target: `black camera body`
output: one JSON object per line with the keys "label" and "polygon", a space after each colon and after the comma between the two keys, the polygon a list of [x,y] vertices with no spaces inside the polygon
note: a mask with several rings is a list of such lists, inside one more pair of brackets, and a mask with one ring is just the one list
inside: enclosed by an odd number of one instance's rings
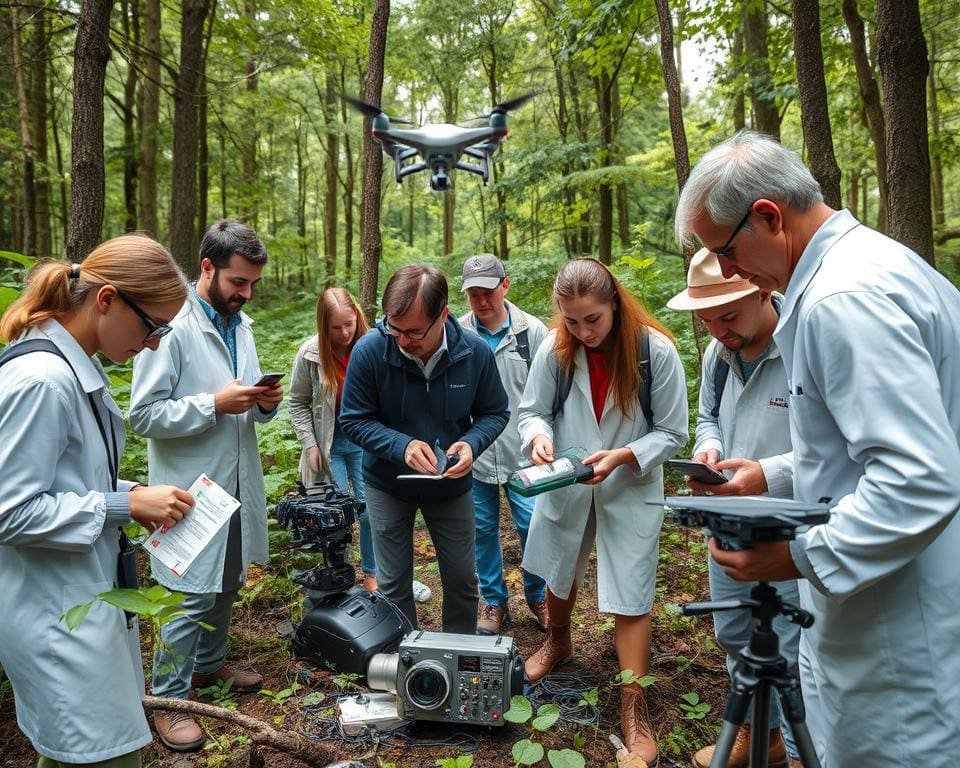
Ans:
{"label": "black camera body", "polygon": [[406,635],[401,642],[397,653],[375,655],[371,659],[367,673],[369,687],[397,694],[397,715],[405,719],[497,726],[504,724],[503,714],[510,706],[511,697],[523,692],[523,660],[518,654],[512,638],[505,636],[484,636],[415,630]]}
{"label": "black camera body", "polygon": [[663,504],[671,509],[673,519],[682,526],[707,528],[726,550],[736,550],[752,543],[792,540],[810,527],[829,521],[831,505],[825,500],[815,503],[763,496],[672,496],[665,499]]}

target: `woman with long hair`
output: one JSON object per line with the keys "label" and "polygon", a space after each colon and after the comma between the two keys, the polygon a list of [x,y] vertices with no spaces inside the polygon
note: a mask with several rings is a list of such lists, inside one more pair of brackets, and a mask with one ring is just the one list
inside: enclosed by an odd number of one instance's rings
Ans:
{"label": "woman with long hair", "polygon": [[[633,766],[656,766],[657,749],[646,712],[643,690],[636,681],[648,672],[651,639],[651,620],[662,510],[645,502],[663,500],[662,462],[674,456],[687,440],[688,414],[685,376],[671,336],[599,261],[585,258],[568,261],[556,276],[553,295],[556,312],[551,331],[536,354],[519,409],[519,427],[523,449],[537,466],[552,462],[557,451],[580,446],[588,452],[583,462],[593,467],[593,479],[537,496],[522,567],[547,581],[548,638],[525,662],[526,678],[535,682],[572,656],[570,618],[594,541],[597,549],[597,586],[599,610],[615,616],[614,639],[620,670],[630,670],[634,676],[621,684],[621,725],[626,749],[618,752],[618,760]],[[570,386],[564,402],[558,396],[564,377]],[[649,365],[640,358],[649,346]],[[643,402],[648,402],[652,414],[644,414]],[[644,379],[643,371],[649,371],[651,382]]]}
{"label": "woman with long hair", "polygon": [[[294,360],[289,397],[289,409],[295,430],[302,447],[300,466],[301,481],[305,487],[329,479],[343,492],[351,491],[357,500],[365,499],[365,487],[362,472],[363,450],[345,436],[339,425],[340,402],[347,365],[354,345],[369,329],[366,319],[352,295],[344,287],[331,287],[323,291],[318,298],[316,308],[317,333],[302,344]],[[364,587],[371,591],[376,591],[376,560],[368,515],[364,511],[359,518],[361,567]]]}
{"label": "woman with long hair", "polygon": [[[0,337],[11,344],[0,358],[0,563],[5,585],[0,594],[0,663],[12,683],[19,725],[40,755],[38,767],[94,763],[119,768],[140,766],[140,748],[152,740],[141,703],[144,687],[136,619],[128,624],[122,611],[94,598],[124,582],[118,568],[121,554],[121,526],[135,521],[149,529],[177,524],[194,504],[189,493],[172,486],[141,486],[116,478],[125,437],[122,415],[108,391],[108,379],[95,354],[121,364],[145,349],[156,350],[188,293],[184,277],[166,249],[146,236],[126,235],[101,244],[80,264],[42,262],[31,272],[24,294],[8,308],[0,321]],[[71,607],[93,602],[85,618],[72,632],[61,618]]]}

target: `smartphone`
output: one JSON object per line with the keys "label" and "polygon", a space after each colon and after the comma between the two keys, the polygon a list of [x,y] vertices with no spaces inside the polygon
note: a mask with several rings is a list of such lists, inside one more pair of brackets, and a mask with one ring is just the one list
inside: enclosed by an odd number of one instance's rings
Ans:
{"label": "smartphone", "polygon": [[259,380],[252,386],[263,387],[272,387],[278,384],[282,380],[286,373],[278,372],[270,372],[268,373],[264,373]]}
{"label": "smartphone", "polygon": [[671,459],[666,462],[669,466],[698,481],[705,484],[719,484],[727,482],[728,478],[721,473],[701,462],[691,460]]}

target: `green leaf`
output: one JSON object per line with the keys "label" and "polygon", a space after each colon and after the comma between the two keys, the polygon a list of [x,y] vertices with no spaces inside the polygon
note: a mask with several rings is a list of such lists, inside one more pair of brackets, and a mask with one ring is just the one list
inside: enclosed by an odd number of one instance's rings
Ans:
{"label": "green leaf", "polygon": [[74,606],[59,618],[64,620],[69,630],[73,631],[85,618],[93,604],[94,600],[85,604]]}
{"label": "green leaf", "polygon": [[579,752],[569,749],[562,750],[549,750],[547,756],[549,764],[554,768],[585,768],[585,761],[583,757]]}
{"label": "green leaf", "polygon": [[318,705],[325,700],[326,696],[323,692],[316,691],[309,694],[304,698],[303,703],[304,706],[314,706]]}
{"label": "green leaf", "polygon": [[695,692],[689,692],[682,695],[681,698],[689,704],[692,705],[697,705],[700,701],[699,695]]}
{"label": "green leaf", "polygon": [[0,286],[0,311],[4,310],[18,298],[20,294],[18,290],[4,286]]}
{"label": "green leaf", "polygon": [[598,702],[598,688],[593,688],[583,693],[583,697],[579,703],[580,706],[588,705],[593,706],[597,706]]}
{"label": "green leaf", "polygon": [[503,715],[503,719],[509,722],[520,723],[528,722],[533,713],[532,705],[528,699],[522,696],[513,696],[510,703],[510,707]]}
{"label": "green leaf", "polygon": [[10,251],[0,250],[0,257],[19,264],[25,267],[32,267],[36,262],[36,258]]}
{"label": "green leaf", "polygon": [[560,714],[560,710],[557,704],[550,703],[542,706],[538,709],[537,716],[532,723],[532,727],[536,730],[540,731],[544,731],[550,728],[559,720]]}
{"label": "green leaf", "polygon": [[165,606],[153,602],[141,593],[138,589],[119,588],[96,595],[100,600],[123,610],[143,615],[152,616],[159,614]]}
{"label": "green leaf", "polygon": [[515,743],[512,748],[512,755],[516,765],[532,765],[542,760],[544,753],[544,749],[542,745],[526,738]]}

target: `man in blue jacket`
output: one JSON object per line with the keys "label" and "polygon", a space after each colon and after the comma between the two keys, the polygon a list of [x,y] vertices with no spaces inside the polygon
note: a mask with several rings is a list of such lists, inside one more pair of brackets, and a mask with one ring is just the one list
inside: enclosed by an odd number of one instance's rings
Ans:
{"label": "man in blue jacket", "polygon": [[[508,400],[490,348],[481,338],[464,330],[447,312],[448,287],[445,277],[430,265],[412,264],[401,267],[388,281],[382,299],[383,321],[359,341],[352,352],[343,391],[339,423],[348,438],[364,449],[364,477],[367,488],[366,504],[374,537],[380,591],[393,600],[415,627],[417,623],[412,589],[414,516],[419,508],[436,549],[443,592],[443,631],[474,633],[478,596],[475,560],[475,534],[471,474],[473,462],[500,434],[509,420]],[[413,479],[401,477],[412,473],[425,476]]]}

